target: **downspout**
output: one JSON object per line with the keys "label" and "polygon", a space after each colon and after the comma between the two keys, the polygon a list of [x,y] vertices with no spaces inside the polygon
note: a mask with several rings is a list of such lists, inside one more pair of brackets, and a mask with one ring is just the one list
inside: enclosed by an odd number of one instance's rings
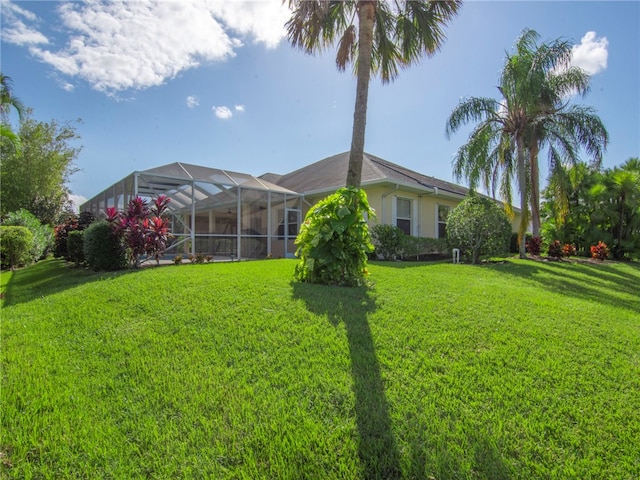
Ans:
{"label": "downspout", "polygon": [[[418,229],[418,236],[422,237],[422,222],[421,224],[422,216],[422,201],[421,203],[422,198],[427,197],[432,195],[437,196],[438,194],[438,187],[430,187],[434,190],[430,193],[418,195],[418,217],[420,221],[419,220]],[[437,211],[436,213],[436,224],[437,222]]]}
{"label": "downspout", "polygon": [[191,240],[191,254],[195,257],[195,189],[193,179],[191,185],[191,203],[192,201],[191,210],[191,230],[190,234]]}
{"label": "downspout", "polygon": [[399,189],[399,185],[397,183],[394,188],[391,190],[387,192],[382,194],[381,199],[381,223],[384,223],[385,216],[384,215],[384,201],[387,196],[395,192]]}
{"label": "downspout", "polygon": [[237,212],[237,227],[236,225],[237,231],[237,260],[241,260],[241,224],[242,220],[241,215],[241,196],[242,194],[240,185],[239,187],[238,185],[237,204],[236,208]]}
{"label": "downspout", "polygon": [[268,191],[267,194],[267,258],[270,258],[272,253],[272,230],[271,207],[271,191]]}

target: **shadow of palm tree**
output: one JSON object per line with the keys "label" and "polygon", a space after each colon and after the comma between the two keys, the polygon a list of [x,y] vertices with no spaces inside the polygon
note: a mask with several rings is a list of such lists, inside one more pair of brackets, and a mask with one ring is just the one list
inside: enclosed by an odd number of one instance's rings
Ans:
{"label": "shadow of palm tree", "polygon": [[[507,274],[535,281],[543,288],[551,292],[559,293],[582,299],[595,300],[616,307],[622,307],[637,312],[640,307],[640,298],[637,293],[640,289],[640,275],[637,277],[615,269],[608,265],[603,264],[540,262],[530,262],[518,264],[510,263],[492,265],[488,267]],[[621,298],[619,293],[630,298]]]}
{"label": "shadow of palm tree", "polygon": [[374,342],[368,320],[368,315],[376,309],[375,301],[367,288],[346,288],[293,283],[293,293],[295,298],[304,300],[308,311],[318,315],[327,315],[332,324],[337,325],[341,322],[345,325],[350,353],[357,427],[359,436],[359,456],[363,466],[363,479],[391,479],[402,478],[400,463],[400,456],[394,437],[379,364],[376,354]]}

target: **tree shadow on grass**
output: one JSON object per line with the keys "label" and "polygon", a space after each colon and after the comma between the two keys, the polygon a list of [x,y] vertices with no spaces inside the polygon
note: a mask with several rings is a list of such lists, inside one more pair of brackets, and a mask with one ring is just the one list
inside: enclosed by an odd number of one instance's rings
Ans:
{"label": "tree shadow on grass", "polygon": [[83,284],[115,277],[134,272],[130,270],[124,270],[116,272],[94,272],[85,268],[75,268],[68,265],[64,260],[51,258],[39,262],[31,266],[14,271],[5,289],[3,308],[23,303],[27,303],[35,299],[54,294]]}
{"label": "tree shadow on grass", "polygon": [[293,282],[293,298],[304,300],[308,311],[318,315],[327,315],[333,326],[343,322],[345,326],[349,345],[355,400],[356,419],[359,438],[359,455],[363,468],[363,479],[401,479],[400,455],[394,437],[379,364],[367,316],[376,309],[375,301],[366,287],[351,288],[312,285]]}
{"label": "tree shadow on grass", "polygon": [[[551,292],[564,294],[577,298],[597,301],[615,307],[623,307],[634,312],[640,311],[640,268],[634,264],[629,264],[638,272],[637,276],[619,270],[608,264],[539,262],[532,261],[516,264],[509,262],[488,267],[504,273],[538,282],[541,287]],[[615,294],[620,293],[636,300],[627,300]],[[608,287],[603,283],[613,283],[616,287]]]}

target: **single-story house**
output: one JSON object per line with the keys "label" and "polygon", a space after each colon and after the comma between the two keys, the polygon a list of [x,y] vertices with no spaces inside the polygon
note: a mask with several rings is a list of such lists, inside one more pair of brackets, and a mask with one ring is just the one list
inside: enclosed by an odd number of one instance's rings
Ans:
{"label": "single-story house", "polygon": [[[246,174],[178,162],[147,170],[134,172],[81,205],[81,211],[88,211],[102,217],[107,207],[125,208],[130,198],[140,196],[149,198],[161,195],[169,195],[173,242],[166,253],[201,253],[218,257],[255,258],[292,256],[296,249],[294,242],[301,222],[309,208],[319,200],[345,185],[349,154],[345,152],[324,159],[284,175],[269,173],[256,177]],[[409,235],[436,238],[445,237],[446,216],[468,193],[468,189],[455,184],[424,175],[365,152],[362,173],[362,187],[367,193],[370,204],[376,211],[378,223],[396,225]],[[517,231],[518,215],[512,221],[513,230]]]}

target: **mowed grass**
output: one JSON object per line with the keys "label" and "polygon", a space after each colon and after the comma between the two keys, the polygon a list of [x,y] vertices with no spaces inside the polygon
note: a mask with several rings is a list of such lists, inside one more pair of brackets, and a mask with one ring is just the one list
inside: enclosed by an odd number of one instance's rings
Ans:
{"label": "mowed grass", "polygon": [[293,260],[170,266],[133,272],[98,274],[66,267],[58,260],[48,260],[12,274],[3,273],[1,415],[0,478],[58,478],[373,479],[377,478],[438,479],[636,479],[640,477],[640,270],[639,264],[548,263],[514,260],[483,266],[441,264],[383,263],[370,265],[372,288],[350,289],[292,283]]}

